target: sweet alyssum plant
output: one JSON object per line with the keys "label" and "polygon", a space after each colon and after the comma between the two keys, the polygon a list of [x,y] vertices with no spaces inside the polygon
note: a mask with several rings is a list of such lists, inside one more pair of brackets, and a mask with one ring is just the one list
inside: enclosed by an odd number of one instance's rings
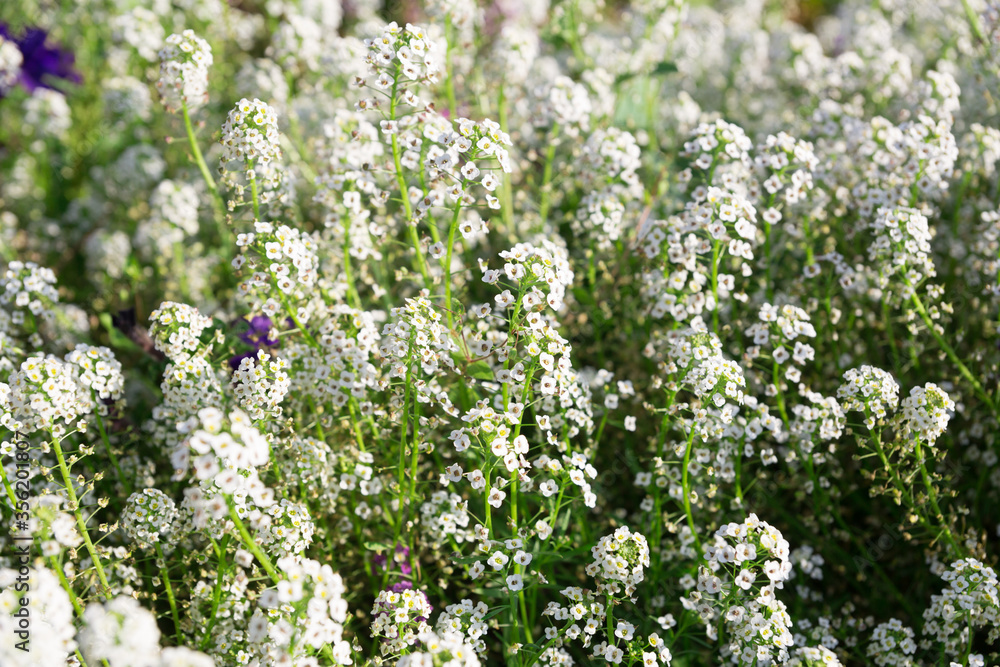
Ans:
{"label": "sweet alyssum plant", "polygon": [[96,0],[56,7],[17,0],[0,12],[0,514],[0,665],[150,667],[389,665],[873,665],[980,666],[1000,661],[1000,601],[995,568],[1000,530],[1000,342],[999,6],[993,1],[842,3],[823,16],[783,3],[564,0],[550,3],[435,1],[383,8],[375,2],[154,3],[148,7]]}

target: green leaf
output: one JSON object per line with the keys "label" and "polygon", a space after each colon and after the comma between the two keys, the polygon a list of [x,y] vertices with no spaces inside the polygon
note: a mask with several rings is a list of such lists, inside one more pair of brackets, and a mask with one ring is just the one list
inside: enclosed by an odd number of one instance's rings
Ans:
{"label": "green leaf", "polygon": [[113,325],[112,318],[110,313],[100,313],[99,320],[109,337],[112,348],[131,350],[129,351],[140,351],[140,349],[136,344]]}
{"label": "green leaf", "polygon": [[481,380],[490,381],[494,380],[495,377],[493,371],[488,362],[484,360],[480,360],[466,366],[466,375],[472,378]]}
{"label": "green leaf", "polygon": [[[679,71],[676,64],[670,61],[661,61],[654,66],[647,76],[661,76]],[[640,72],[627,72],[616,77],[614,83],[616,86],[642,75]]]}
{"label": "green leaf", "polygon": [[678,68],[674,62],[668,61],[661,61],[652,69],[651,75],[656,76],[677,72]]}

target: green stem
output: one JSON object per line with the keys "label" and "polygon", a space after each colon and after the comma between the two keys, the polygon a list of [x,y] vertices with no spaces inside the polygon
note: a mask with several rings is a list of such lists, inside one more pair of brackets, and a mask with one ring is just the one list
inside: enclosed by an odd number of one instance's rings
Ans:
{"label": "green stem", "polygon": [[175,638],[178,644],[181,645],[181,629],[178,610],[172,584],[170,579],[168,565],[163,553],[161,545],[157,542],[155,545],[155,550],[159,560],[162,562],[162,571],[164,583],[175,627]]}
{"label": "green stem", "polygon": [[[462,208],[461,199],[456,204],[449,229],[444,269],[445,301],[444,305],[449,329],[454,330],[454,321],[452,309],[452,284],[451,280],[452,258],[455,241],[455,236],[458,226],[459,219]],[[467,186],[463,181],[463,189]]]}
{"label": "green stem", "polygon": [[207,648],[211,638],[211,632],[215,625],[218,617],[217,613],[221,602],[223,579],[226,571],[225,554],[228,544],[229,537],[228,535],[223,538],[221,547],[214,539],[210,539],[217,558],[217,564],[216,581],[213,593],[211,612],[199,647],[203,651]]}
{"label": "green stem", "polygon": [[[396,177],[406,218],[405,222],[415,253],[417,268],[423,278],[425,287],[430,290],[431,281],[421,247],[415,223],[407,186],[401,162],[401,153],[397,133],[392,133],[391,138],[391,146]],[[398,78],[398,73],[393,85],[390,106],[390,120],[395,121],[396,116]]]}
{"label": "green stem", "polygon": [[695,435],[695,428],[693,422],[690,426],[690,432],[686,447],[683,461],[682,478],[682,491],[684,495],[683,502],[687,521],[696,545],[696,559],[700,559],[702,552],[701,545],[693,518],[691,506],[690,494],[689,466]]}
{"label": "green stem", "polygon": [[58,465],[70,503],[69,504],[86,547],[93,561],[102,589],[99,594],[106,598],[110,593],[110,587],[99,556],[96,547],[90,537],[85,520],[80,510],[79,503],[70,473],[59,439],[53,437],[52,442],[57,459]]}
{"label": "green stem", "polygon": [[250,179],[252,202],[255,220],[260,220],[259,207],[259,195],[255,173]]}
{"label": "green stem", "polygon": [[[112,449],[101,415],[95,411],[94,413],[99,432],[111,463],[116,472],[118,478],[126,492],[126,496],[131,495],[132,491],[131,485],[123,474],[117,458]],[[92,390],[92,396],[96,403],[97,397]]]}
{"label": "green stem", "polygon": [[559,124],[554,124],[550,133],[543,172],[543,177],[540,190],[541,196],[539,211],[540,220],[543,225],[547,222],[550,205],[551,183],[552,174],[555,155],[560,128]]}
{"label": "green stem", "polygon": [[935,517],[938,521],[943,531],[944,536],[954,551],[955,557],[962,557],[964,552],[955,539],[946,520],[944,515],[939,506],[936,491],[926,467],[926,464],[922,449],[921,441],[916,438],[915,445],[915,451],[922,480],[926,489],[931,507],[935,513]]}
{"label": "green stem", "polygon": [[227,502],[229,506],[229,514],[236,527],[244,546],[249,552],[255,556],[275,584],[282,580],[268,557],[260,548],[253,539],[236,511],[235,505],[231,497],[227,497]]}
{"label": "green stem", "polygon": [[978,380],[958,357],[957,353],[938,331],[917,294],[915,287],[907,279],[907,284],[911,291],[911,300],[921,318],[939,345],[959,371],[962,376],[971,384],[975,392],[987,405],[996,417],[1000,417],[997,407],[986,393]]}
{"label": "green stem", "polygon": [[209,189],[213,196],[218,196],[218,189],[215,181],[208,169],[207,165],[202,154],[195,135],[186,102],[182,102],[182,112],[189,143],[193,157]]}
{"label": "green stem", "polygon": [[352,269],[350,253],[350,233],[351,221],[350,216],[345,216],[343,225],[344,229],[343,259],[345,279],[347,286],[347,291],[348,299],[354,308],[358,310],[362,309],[360,298],[356,287]]}
{"label": "green stem", "polygon": [[718,271],[719,257],[721,242],[717,240],[713,243],[711,278],[711,286],[714,303],[713,313],[712,311],[713,332],[717,335],[719,334],[719,315],[720,305],[718,295]]}

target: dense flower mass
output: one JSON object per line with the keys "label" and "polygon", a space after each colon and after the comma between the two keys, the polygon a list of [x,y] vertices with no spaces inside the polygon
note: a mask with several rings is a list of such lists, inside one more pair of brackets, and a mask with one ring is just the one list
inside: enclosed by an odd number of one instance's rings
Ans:
{"label": "dense flower mass", "polygon": [[829,666],[983,667],[1000,663],[1000,41],[1000,1],[462,0],[189,0],[56,2],[0,1],[0,524],[0,667],[312,667]]}
{"label": "dense flower mass", "polygon": [[166,38],[164,45],[159,54],[160,60],[160,75],[156,85],[165,106],[169,111],[175,112],[185,107],[190,111],[196,110],[207,102],[209,70],[213,63],[211,48],[206,41],[189,29],[179,34],[173,34]]}

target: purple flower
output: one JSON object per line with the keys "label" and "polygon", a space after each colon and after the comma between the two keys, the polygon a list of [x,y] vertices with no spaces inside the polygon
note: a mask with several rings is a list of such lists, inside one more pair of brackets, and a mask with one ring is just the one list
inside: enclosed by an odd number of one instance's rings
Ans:
{"label": "purple flower", "polygon": [[278,341],[268,337],[273,326],[272,320],[268,317],[264,315],[257,315],[250,319],[248,329],[239,335],[240,340],[258,349],[265,347],[272,347],[277,345]]}
{"label": "purple flower", "polygon": [[238,334],[239,339],[254,349],[233,357],[229,361],[229,366],[235,370],[239,368],[242,361],[247,358],[256,358],[257,352],[263,348],[274,347],[278,345],[278,340],[269,337],[273,324],[271,319],[264,315],[256,315],[247,322],[248,326],[246,330]]}
{"label": "purple flower", "polygon": [[75,58],[71,51],[47,45],[48,32],[38,27],[28,28],[19,36],[14,36],[6,24],[0,23],[0,34],[14,42],[22,53],[23,61],[21,65],[20,82],[29,93],[40,87],[52,88],[51,78],[59,78],[78,83],[82,80],[80,76],[73,68]]}
{"label": "purple flower", "polygon": [[[409,555],[410,551],[408,547],[402,544],[397,544],[394,550],[393,563],[399,566],[399,571],[404,575],[410,575],[412,572],[412,566],[409,560]],[[382,554],[377,554],[371,557],[377,572],[383,571],[387,564],[387,556]]]}

